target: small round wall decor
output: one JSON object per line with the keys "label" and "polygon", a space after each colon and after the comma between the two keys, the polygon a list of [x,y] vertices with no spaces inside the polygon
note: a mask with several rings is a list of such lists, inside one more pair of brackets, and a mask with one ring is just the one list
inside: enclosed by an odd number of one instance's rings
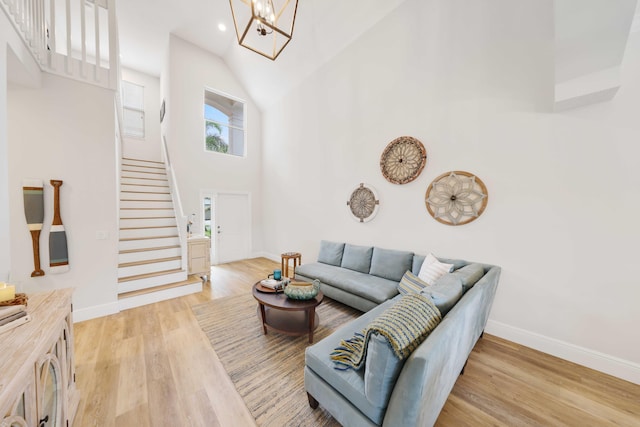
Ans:
{"label": "small round wall decor", "polygon": [[359,222],[367,222],[374,218],[377,213],[379,206],[379,200],[375,191],[373,188],[361,182],[357,188],[352,192],[350,197],[347,202],[347,206],[352,216]]}
{"label": "small round wall decor", "polygon": [[459,171],[451,171],[437,177],[429,186],[426,192],[425,201],[427,209],[433,218],[444,224],[454,226],[466,224],[473,221],[483,213],[487,205],[488,199],[488,193],[485,185],[479,178],[469,172]]}
{"label": "small round wall decor", "polygon": [[427,157],[426,151],[422,143],[415,138],[407,136],[402,136],[389,143],[381,155],[380,165],[383,176],[390,182],[396,184],[406,184],[416,179],[422,171],[425,165]]}

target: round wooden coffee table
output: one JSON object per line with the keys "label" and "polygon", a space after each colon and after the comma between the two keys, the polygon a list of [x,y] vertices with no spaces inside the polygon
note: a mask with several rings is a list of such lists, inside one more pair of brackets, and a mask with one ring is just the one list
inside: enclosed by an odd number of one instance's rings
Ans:
{"label": "round wooden coffee table", "polygon": [[257,289],[260,282],[257,282],[253,287],[252,291],[254,298],[259,302],[257,311],[263,327],[263,331],[266,336],[268,328],[287,335],[297,336],[309,334],[309,343],[313,343],[313,334],[315,329],[319,323],[319,316],[314,310],[323,301],[323,295],[320,291],[315,298],[308,300],[296,300],[290,299],[282,292],[263,292]]}

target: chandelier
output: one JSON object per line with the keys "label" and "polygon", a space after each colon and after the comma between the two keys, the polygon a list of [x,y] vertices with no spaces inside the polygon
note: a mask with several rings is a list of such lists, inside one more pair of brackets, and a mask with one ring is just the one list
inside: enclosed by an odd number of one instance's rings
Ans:
{"label": "chandelier", "polygon": [[238,41],[240,45],[270,59],[275,60],[292,38],[297,8],[298,0],[229,0]]}

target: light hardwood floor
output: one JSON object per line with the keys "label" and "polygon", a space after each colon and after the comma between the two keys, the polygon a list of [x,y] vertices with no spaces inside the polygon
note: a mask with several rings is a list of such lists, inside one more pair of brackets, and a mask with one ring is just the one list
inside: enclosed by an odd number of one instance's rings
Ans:
{"label": "light hardwood floor", "polygon": [[[261,258],[213,267],[210,281],[201,293],[125,311],[118,314],[75,324],[77,384],[83,397],[73,426],[153,427],[168,426],[231,427],[256,425],[191,312],[191,306],[208,300],[250,291],[251,285],[280,264]],[[629,383],[498,338],[485,334],[471,353],[464,375],[460,376],[438,420],[438,426],[627,426],[640,426],[640,386]]]}

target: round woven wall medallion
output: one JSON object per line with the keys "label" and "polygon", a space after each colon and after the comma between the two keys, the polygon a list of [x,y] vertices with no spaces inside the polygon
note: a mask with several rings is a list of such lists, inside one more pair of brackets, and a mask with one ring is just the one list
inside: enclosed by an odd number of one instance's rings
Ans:
{"label": "round woven wall medallion", "polygon": [[380,165],[383,176],[392,183],[397,184],[406,184],[416,179],[422,171],[426,163],[427,155],[426,151],[422,143],[415,138],[407,136],[402,136],[389,143],[381,155]]}
{"label": "round woven wall medallion", "polygon": [[374,190],[370,186],[360,183],[358,187],[352,192],[347,204],[350,212],[354,218],[360,222],[367,222],[374,218],[379,208],[379,200]]}
{"label": "round woven wall medallion", "polygon": [[485,210],[488,200],[488,193],[485,185],[479,178],[470,173],[462,171],[451,171],[437,177],[429,186],[426,192],[425,201],[427,209],[433,218],[444,224],[453,226],[466,224],[478,218]]}

